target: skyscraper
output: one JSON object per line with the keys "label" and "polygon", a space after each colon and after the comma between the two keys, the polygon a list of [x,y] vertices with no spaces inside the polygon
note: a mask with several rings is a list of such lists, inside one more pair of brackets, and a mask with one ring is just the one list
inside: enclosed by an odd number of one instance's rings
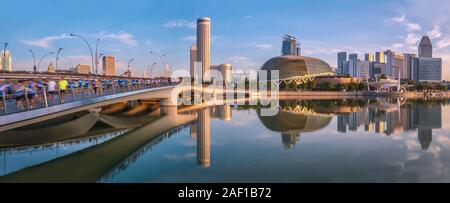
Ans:
{"label": "skyscraper", "polygon": [[346,74],[354,75],[354,74],[356,71],[358,59],[358,54],[349,54],[348,73]]}
{"label": "skyscraper", "polygon": [[300,51],[300,49],[296,46],[298,46],[297,39],[294,37],[289,35],[285,35],[283,38],[282,47],[282,55],[284,56],[289,55],[293,55],[298,56]]}
{"label": "skyscraper", "polygon": [[0,61],[0,70],[5,71],[12,71],[12,57],[10,51],[6,50],[5,53],[3,49],[1,52]]}
{"label": "skyscraper", "polygon": [[418,56],[421,57],[427,57],[432,58],[432,45],[431,41],[428,36],[423,36],[419,45],[418,52]]}
{"label": "skyscraper", "polygon": [[376,52],[375,55],[375,61],[378,63],[385,63],[385,56],[384,52]]}
{"label": "skyscraper", "polygon": [[104,75],[109,76],[114,76],[115,74],[115,57],[111,56],[104,56],[103,59],[103,71]]}
{"label": "skyscraper", "polygon": [[373,62],[374,60],[374,55],[370,53],[366,53],[368,54],[365,54],[365,61]]}
{"label": "skyscraper", "polygon": [[206,82],[210,82],[209,70],[210,68],[210,24],[211,22],[210,18],[206,17],[202,17],[197,20],[197,62],[201,62],[202,72],[202,80],[200,81]]}
{"label": "skyscraper", "polygon": [[198,164],[203,167],[209,168],[211,163],[210,164],[211,159],[210,154],[210,135],[211,137],[210,130],[210,119],[211,113],[209,108],[207,108],[198,112],[198,120],[199,124],[198,125],[197,146],[197,156]]}
{"label": "skyscraper", "polygon": [[346,60],[347,62],[347,53],[345,52],[339,52],[337,55],[337,75],[345,75],[344,66]]}
{"label": "skyscraper", "polygon": [[195,63],[197,60],[197,47],[196,45],[192,45],[190,48],[190,76],[191,78],[195,78]]}

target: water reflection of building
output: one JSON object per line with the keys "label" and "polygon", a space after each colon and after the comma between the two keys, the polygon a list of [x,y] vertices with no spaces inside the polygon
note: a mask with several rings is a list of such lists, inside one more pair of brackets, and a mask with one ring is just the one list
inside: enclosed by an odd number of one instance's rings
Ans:
{"label": "water reflection of building", "polygon": [[347,132],[347,129],[351,131],[356,131],[360,126],[364,125],[364,131],[370,132],[381,133],[389,136],[392,135],[407,131],[417,131],[419,140],[421,145],[424,150],[428,149],[432,141],[432,130],[442,128],[442,105],[435,105],[411,104],[410,106],[400,107],[400,104],[396,109],[386,108],[387,107],[382,105],[376,106],[370,106],[361,111],[342,114],[337,114],[337,128],[338,132]]}
{"label": "water reflection of building", "polygon": [[198,164],[204,167],[210,167],[210,110],[211,109],[207,108],[199,111],[198,116],[198,128],[197,147],[197,154]]}
{"label": "water reflection of building", "polygon": [[[327,114],[322,114],[311,112],[297,112],[293,110],[280,110],[277,115],[273,116],[261,116],[260,112],[257,112],[258,117],[266,128],[272,131],[281,133],[282,143],[285,149],[290,149],[294,147],[299,141],[300,135],[303,133],[313,132],[321,129],[327,126],[332,120],[332,116]],[[291,109],[299,109],[297,108],[288,108]]]}
{"label": "water reflection of building", "polygon": [[289,149],[294,148],[298,141],[299,141],[300,135],[301,134],[294,134],[296,133],[290,134],[285,134],[283,133],[281,134],[283,146],[285,149]]}
{"label": "water reflection of building", "polygon": [[232,107],[228,105],[223,105],[221,106],[217,106],[201,110],[197,113],[198,115],[198,120],[190,125],[190,136],[191,140],[197,140],[197,154],[198,164],[204,167],[210,167],[210,118],[218,118],[225,121],[230,121],[232,118]]}

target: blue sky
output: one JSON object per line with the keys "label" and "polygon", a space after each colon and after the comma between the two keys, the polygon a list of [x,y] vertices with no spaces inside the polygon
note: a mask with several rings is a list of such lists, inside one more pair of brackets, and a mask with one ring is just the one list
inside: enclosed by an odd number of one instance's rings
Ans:
{"label": "blue sky", "polygon": [[[124,71],[126,62],[131,58],[136,58],[132,68],[141,73],[148,64],[159,61],[157,57],[147,54],[149,50],[165,53],[173,69],[187,69],[189,62],[189,45],[195,44],[195,19],[202,16],[210,16],[212,20],[212,64],[231,63],[238,69],[258,69],[267,59],[280,54],[282,35],[286,33],[296,36],[302,44],[302,51],[304,55],[322,58],[335,67],[336,62],[336,52],[343,51],[359,53],[361,58],[365,52],[392,49],[402,52],[416,53],[418,41],[422,35],[427,34],[431,36],[435,49],[435,55],[444,58],[444,67],[445,79],[450,79],[449,67],[450,63],[450,2],[446,0],[278,0],[132,0],[125,1],[103,0],[90,1],[43,0],[17,0],[2,2],[2,10],[7,12],[0,12],[0,42],[9,42],[13,57],[15,69],[32,69],[32,59],[27,50],[32,49],[38,57],[49,51],[55,51],[60,47],[64,48],[61,57],[60,68],[67,68],[78,63],[90,64],[89,51],[80,39],[72,39],[67,35],[73,32],[85,36],[94,44],[96,38],[101,38],[99,53],[117,56],[119,63],[118,71]],[[45,68],[56,57],[52,56],[43,61],[41,68]]]}

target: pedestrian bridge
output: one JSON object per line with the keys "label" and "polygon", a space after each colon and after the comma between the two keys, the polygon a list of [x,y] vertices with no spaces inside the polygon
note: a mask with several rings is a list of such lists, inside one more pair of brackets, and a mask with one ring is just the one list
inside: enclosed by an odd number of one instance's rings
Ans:
{"label": "pedestrian bridge", "polygon": [[[85,98],[83,92],[83,99],[75,100],[76,96],[73,96],[73,100],[66,99],[68,102],[46,107],[17,112],[0,116],[0,132],[16,128],[22,126],[33,124],[47,120],[78,112],[88,110],[94,110],[99,107],[127,101],[147,99],[160,99],[163,106],[177,106],[177,100],[172,98],[178,98],[179,94],[184,92],[199,91],[210,97],[215,97],[216,95],[231,94],[248,94],[250,91],[212,87],[208,87],[184,85],[169,84],[165,86],[144,88],[131,91],[124,91],[111,94],[106,94],[102,96],[90,97]],[[114,124],[114,120],[108,120],[108,116],[101,118],[106,122]]]}

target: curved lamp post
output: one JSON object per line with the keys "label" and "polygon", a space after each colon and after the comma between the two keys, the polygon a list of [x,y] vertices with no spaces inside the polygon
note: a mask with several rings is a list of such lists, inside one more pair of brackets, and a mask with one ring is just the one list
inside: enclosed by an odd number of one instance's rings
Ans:
{"label": "curved lamp post", "polygon": [[100,55],[99,57],[98,52],[98,45],[100,40],[98,37],[96,41],[95,56],[95,60],[96,58],[95,65],[95,74],[98,74],[98,67]]}
{"label": "curved lamp post", "polygon": [[163,64],[164,68],[165,75],[167,78],[167,63],[165,59],[165,55],[163,55],[153,51],[149,51],[150,54],[153,54],[158,56],[161,60]]}
{"label": "curved lamp post", "polygon": [[40,59],[38,63],[37,70],[38,71],[39,71],[40,65],[43,59],[47,56],[53,54],[53,52],[49,52],[45,54],[40,58]]}
{"label": "curved lamp post", "polygon": [[97,67],[96,71],[98,75],[98,66],[100,62],[102,56],[104,56],[104,54],[102,53],[98,55],[96,59],[96,69]]}
{"label": "curved lamp post", "polygon": [[59,48],[56,55],[55,69],[58,70],[58,66],[59,56],[60,52],[64,49],[63,48]]}
{"label": "curved lamp post", "polygon": [[31,53],[33,60],[34,65],[33,68],[33,72],[36,72],[37,70],[36,59],[33,51],[31,50],[28,51]]}
{"label": "curved lamp post", "polygon": [[92,68],[92,73],[94,73],[95,64],[94,59],[94,55],[92,49],[92,48],[87,40],[83,37],[79,35],[72,33],[69,35],[72,36],[77,37],[83,40],[89,48],[91,56]]}
{"label": "curved lamp post", "polygon": [[158,64],[156,62],[150,65],[148,65],[147,69],[149,70],[147,70],[149,74],[149,78],[153,77],[152,76],[152,71],[154,70],[154,66]]}
{"label": "curved lamp post", "polygon": [[133,58],[129,60],[127,65],[128,69],[129,71],[130,69],[130,65],[134,60],[134,58]]}
{"label": "curved lamp post", "polygon": [[6,71],[6,50],[9,43],[4,43],[3,54],[3,67]]}

